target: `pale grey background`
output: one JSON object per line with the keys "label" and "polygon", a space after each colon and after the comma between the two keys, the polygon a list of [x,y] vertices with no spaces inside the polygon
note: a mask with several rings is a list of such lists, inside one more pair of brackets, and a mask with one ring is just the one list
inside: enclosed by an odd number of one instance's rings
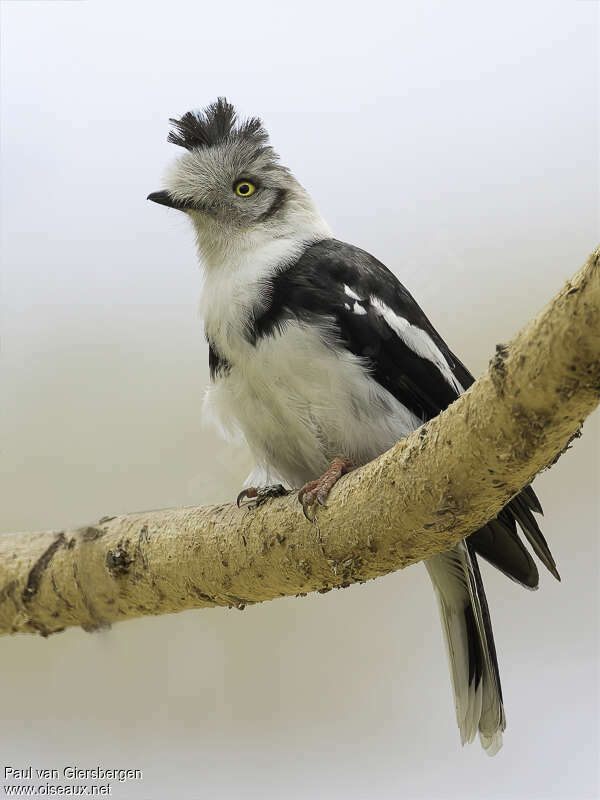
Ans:
{"label": "pale grey background", "polygon": [[[446,339],[477,375],[484,370],[497,342],[506,341],[548,300],[595,246],[598,230],[598,5],[593,2],[481,2],[253,3],[3,2],[2,11],[2,530],[73,526],[108,513],[232,499],[250,467],[247,456],[201,428],[200,411],[208,355],[197,310],[201,279],[186,218],[145,202],[177,148],[166,143],[167,119],[226,94],[246,114],[262,114],[278,151],[314,195],[337,235],[373,252],[390,266],[414,293]],[[0,765],[140,767],[145,781],[113,787],[114,798],[584,798],[596,796],[598,732],[598,416],[586,422],[584,438],[535,484],[547,512],[544,527],[564,578],[561,586],[543,573],[540,592],[530,594],[483,566],[503,677],[508,723],[504,750],[492,761],[476,746],[460,750],[434,596],[422,566],[341,592],[276,602],[244,611],[211,610],[125,623],[100,636],[73,630],[46,640],[26,636],[0,640]]]}

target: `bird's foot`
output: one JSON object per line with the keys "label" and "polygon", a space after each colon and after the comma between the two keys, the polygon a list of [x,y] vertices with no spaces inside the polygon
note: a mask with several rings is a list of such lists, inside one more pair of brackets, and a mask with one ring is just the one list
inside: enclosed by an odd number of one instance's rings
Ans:
{"label": "bird's foot", "polygon": [[242,501],[247,499],[251,502],[244,504],[250,507],[256,508],[270,498],[284,496],[288,494],[290,490],[285,489],[282,484],[275,484],[262,487],[249,487],[241,491],[237,497],[236,503],[238,507],[241,507]]}
{"label": "bird's foot", "polygon": [[301,503],[305,517],[312,523],[315,519],[316,507],[312,517],[308,514],[308,509],[316,503],[327,508],[325,501],[336,482],[345,474],[355,469],[356,465],[348,458],[339,456],[332,461],[329,469],[317,479],[307,483],[298,491],[298,499]]}

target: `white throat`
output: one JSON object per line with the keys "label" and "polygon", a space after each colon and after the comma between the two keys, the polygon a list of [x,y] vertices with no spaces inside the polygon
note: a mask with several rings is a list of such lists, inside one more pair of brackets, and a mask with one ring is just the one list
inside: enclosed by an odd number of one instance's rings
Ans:
{"label": "white throat", "polygon": [[[226,231],[211,225],[203,226],[196,224],[199,255],[205,269],[205,276],[200,305],[207,335],[215,347],[226,357],[238,349],[240,338],[245,339],[245,326],[251,313],[264,297],[264,282],[275,273],[297,260],[307,246],[317,241],[332,237],[332,231],[307,198],[295,203],[283,220],[267,225],[260,225],[238,232]],[[294,220],[292,225],[286,220]]]}
{"label": "white throat", "polygon": [[216,271],[221,274],[232,271],[236,273],[247,261],[263,262],[266,266],[272,252],[276,258],[281,250],[287,247],[293,249],[297,243],[312,242],[331,237],[332,233],[328,225],[318,212],[308,194],[298,186],[287,200],[285,213],[283,217],[256,224],[244,229],[237,229],[224,225],[214,218],[207,218],[201,215],[191,217],[195,227],[198,252],[207,274]]}

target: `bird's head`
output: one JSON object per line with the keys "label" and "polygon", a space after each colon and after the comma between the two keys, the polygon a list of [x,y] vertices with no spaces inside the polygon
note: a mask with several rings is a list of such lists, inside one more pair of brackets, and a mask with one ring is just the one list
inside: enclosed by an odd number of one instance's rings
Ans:
{"label": "bird's head", "polygon": [[201,254],[206,262],[218,255],[284,237],[293,237],[302,228],[323,224],[309,196],[287,168],[280,164],[278,156],[268,142],[268,136],[260,119],[255,117],[239,122],[234,107],[224,98],[220,98],[202,111],[189,111],[179,119],[170,119],[173,128],[167,140],[187,150],[172,165],[166,174],[166,189],[148,195],[150,200],[187,213],[194,225]]}

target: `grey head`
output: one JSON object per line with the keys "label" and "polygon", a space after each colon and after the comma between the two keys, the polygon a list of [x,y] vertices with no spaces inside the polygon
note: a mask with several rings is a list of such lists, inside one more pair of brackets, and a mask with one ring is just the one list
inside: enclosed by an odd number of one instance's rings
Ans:
{"label": "grey head", "polygon": [[200,249],[204,256],[236,241],[239,248],[242,239],[252,238],[256,242],[257,234],[261,240],[293,235],[295,227],[305,228],[307,223],[324,225],[307,193],[287,168],[280,164],[278,156],[268,142],[268,134],[257,116],[239,122],[235,108],[223,97],[200,111],[189,111],[179,119],[170,119],[173,128],[167,139],[186,150],[166,172],[166,189],[149,195],[150,200],[187,213],[194,224]]}

